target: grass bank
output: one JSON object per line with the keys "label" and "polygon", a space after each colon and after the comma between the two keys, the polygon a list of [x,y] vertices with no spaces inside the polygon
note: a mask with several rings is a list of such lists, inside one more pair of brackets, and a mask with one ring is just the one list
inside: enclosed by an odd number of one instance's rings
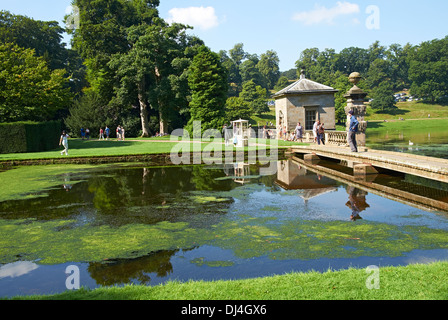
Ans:
{"label": "grass bank", "polygon": [[396,104],[397,108],[387,113],[374,112],[369,106],[367,109],[366,119],[369,121],[396,120],[402,118],[406,120],[415,119],[428,119],[428,115],[430,115],[430,118],[448,118],[448,106],[439,104],[433,104],[421,102],[411,101],[413,102],[399,102]]}
{"label": "grass bank", "polygon": [[[367,133],[376,133],[384,131],[404,131],[408,130],[415,131],[426,131],[430,130],[439,131],[446,131],[448,127],[448,117],[446,118],[429,118],[401,120],[368,120]],[[345,131],[345,125],[337,125],[336,130],[341,131]]]}
{"label": "grass bank", "polygon": [[[19,297],[13,299],[40,300],[444,300],[448,299],[448,263],[444,262],[429,264],[418,264],[399,267],[388,267],[380,268],[377,274],[366,269],[351,269],[338,271],[298,273],[292,273],[275,276],[242,280],[204,282],[206,281],[172,282],[152,287],[133,285],[121,287],[105,287],[92,290],[82,289],[54,295]],[[379,288],[368,289],[368,285],[378,284]],[[372,281],[372,277],[377,275],[376,281]]]}
{"label": "grass bank", "polygon": [[[73,139],[69,139],[69,156],[59,154],[63,148],[43,152],[4,154],[0,154],[0,162],[21,161],[28,161],[38,163],[38,160],[58,160],[58,163],[63,163],[65,158],[67,163],[77,163],[76,159],[95,158],[96,162],[107,161],[119,161],[120,157],[133,156],[129,161],[137,161],[137,156],[154,155],[169,155],[175,147],[180,153],[184,152],[207,151],[231,150],[236,151],[242,149],[230,146],[229,149],[224,147],[223,139],[211,142],[203,141],[202,143],[198,142],[173,142],[169,140],[169,136],[162,139],[154,138],[130,138],[124,141],[111,140],[107,141]],[[244,151],[257,149],[266,145],[267,150],[272,147],[282,149],[296,143],[285,141],[274,141],[279,145],[271,145],[272,140],[266,140],[263,144],[250,146],[243,149]],[[151,159],[151,157],[140,157],[144,160]],[[84,163],[80,159],[79,163]]]}

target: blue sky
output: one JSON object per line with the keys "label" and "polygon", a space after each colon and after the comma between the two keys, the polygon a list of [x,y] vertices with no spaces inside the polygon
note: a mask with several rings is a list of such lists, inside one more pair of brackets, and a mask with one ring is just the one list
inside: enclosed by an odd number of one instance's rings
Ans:
{"label": "blue sky", "polygon": [[[304,49],[314,47],[321,49],[332,48],[338,51],[351,46],[366,48],[376,40],[386,46],[396,42],[402,45],[407,43],[416,44],[448,35],[448,25],[447,21],[448,1],[442,0],[411,1],[381,0],[362,1],[358,0],[273,0],[160,0],[159,12],[161,17],[169,21],[181,22],[194,26],[190,33],[197,35],[214,51],[229,50],[237,43],[243,43],[246,52],[259,55],[269,50],[277,51],[280,61],[280,69],[284,71],[295,67],[295,63]],[[42,20],[55,20],[63,24],[63,18],[72,0],[0,0],[0,9]]]}

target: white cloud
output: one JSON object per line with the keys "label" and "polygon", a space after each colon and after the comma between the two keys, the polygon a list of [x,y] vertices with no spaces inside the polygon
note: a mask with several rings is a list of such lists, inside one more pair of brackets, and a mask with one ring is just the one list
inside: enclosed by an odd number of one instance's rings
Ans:
{"label": "white cloud", "polygon": [[355,4],[344,1],[345,2],[338,1],[335,7],[329,8],[324,7],[326,6],[315,5],[315,10],[305,12],[301,12],[294,14],[293,19],[294,20],[302,22],[306,25],[311,25],[323,23],[333,25],[336,18],[340,16],[347,15],[355,14],[360,12],[360,8],[358,4]]}
{"label": "white cloud", "polygon": [[212,28],[218,26],[218,19],[215,13],[215,9],[212,7],[189,7],[187,8],[174,8],[169,11],[170,17],[166,20],[170,23],[175,22],[184,24],[199,28],[203,30],[207,30]]}

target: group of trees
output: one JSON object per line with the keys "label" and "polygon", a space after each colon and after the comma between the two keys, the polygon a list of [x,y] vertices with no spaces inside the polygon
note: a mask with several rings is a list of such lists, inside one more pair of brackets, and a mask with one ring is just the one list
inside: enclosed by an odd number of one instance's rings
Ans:
{"label": "group of trees", "polygon": [[[337,118],[344,121],[345,116],[343,110],[345,100],[343,96],[351,86],[346,77],[353,72],[360,72],[363,78],[359,86],[369,93],[369,98],[373,99],[371,103],[372,110],[387,111],[396,107],[393,93],[405,89],[410,89],[410,93],[432,103],[442,100],[448,93],[448,36],[447,38],[434,40],[415,45],[407,44],[403,46],[394,43],[388,47],[382,46],[377,40],[367,49],[354,47],[346,48],[337,53],[334,49],[328,49],[321,51],[316,48],[305,49],[296,63],[296,72],[300,73],[303,68],[308,78],[321,83],[332,86],[341,91],[336,95]],[[281,75],[278,86],[284,86],[292,76],[298,77],[290,71]]]}
{"label": "group of trees", "polygon": [[0,122],[26,121],[31,120],[43,121],[64,117],[67,112],[67,107],[71,102],[73,97],[78,93],[85,84],[82,79],[84,71],[81,61],[75,51],[65,48],[65,45],[61,42],[63,30],[55,21],[46,22],[38,21],[25,17],[11,14],[7,11],[0,11]]}
{"label": "group of trees", "polygon": [[87,67],[87,79],[90,85],[81,99],[72,109],[66,122],[74,128],[83,115],[94,112],[90,110],[92,99],[96,102],[94,119],[107,123],[119,120],[128,128],[128,133],[138,133],[136,117],[140,117],[141,135],[147,136],[157,132],[168,132],[173,129],[184,127],[191,132],[193,121],[201,121],[203,130],[210,128],[219,128],[230,119],[269,111],[266,101],[269,91],[279,78],[278,58],[275,52],[268,52],[260,57],[244,52],[242,44],[238,44],[230,51],[230,58],[225,51],[214,53],[199,39],[186,33],[188,26],[176,23],[168,24],[157,15],[158,0],[136,0],[132,1],[116,0],[103,0],[97,1],[77,0],[73,3],[80,9],[80,27],[73,32],[73,42],[75,50],[80,53]]}
{"label": "group of trees", "polygon": [[227,69],[228,75],[228,98],[226,101],[226,119],[250,118],[253,115],[258,115],[270,111],[267,102],[269,96],[269,92],[274,89],[280,77],[279,64],[279,59],[275,51],[269,50],[259,56],[245,52],[243,43],[237,43],[229,52],[222,50],[219,53],[222,65]]}
{"label": "group of trees", "polygon": [[201,39],[187,33],[189,26],[176,23],[169,24],[158,16],[159,0],[74,0],[72,4],[79,8],[79,27],[68,31],[72,33],[72,48],[68,50],[62,40],[63,29],[56,21],[46,22],[39,21],[0,10],[0,122],[64,119],[69,129],[76,134],[81,127],[88,127],[93,131],[105,126],[124,125],[129,135],[150,135],[184,127],[191,132],[194,121],[201,121],[203,130],[214,128],[218,129],[229,120],[249,117],[269,111],[267,101],[272,91],[280,90],[297,78],[303,68],[309,79],[332,86],[340,91],[336,96],[337,118],[343,121],[345,117],[344,108],[346,101],[343,96],[352,86],[347,79],[350,73],[356,71],[362,73],[363,81],[359,84],[373,99],[372,108],[384,111],[394,107],[393,92],[407,88],[415,95],[433,102],[448,94],[448,38],[426,42],[416,46],[395,44],[385,47],[376,42],[366,49],[353,47],[347,48],[338,53],[332,49],[321,51],[316,48],[304,49],[296,63],[296,68],[280,73],[278,56],[275,51],[270,50],[260,56],[246,52],[240,42],[228,51],[212,52]]}
{"label": "group of trees", "polygon": [[[191,130],[193,121],[202,121],[202,129],[219,128],[233,118],[245,117],[269,111],[266,101],[269,90],[273,88],[279,77],[278,58],[275,52],[269,51],[259,57],[243,51],[243,44],[237,44],[232,50],[214,53],[198,38],[187,34],[188,26],[175,23],[169,24],[159,17],[157,8],[160,0],[100,0],[96,1],[76,0],[72,4],[79,9],[79,25],[75,30],[66,30],[72,34],[72,49],[67,49],[61,41],[64,30],[57,22],[43,22],[2,11],[0,17],[0,38],[3,44],[0,53],[4,71],[1,75],[5,80],[0,82],[4,98],[0,97],[0,113],[2,122],[25,120],[50,120],[63,117],[67,126],[76,135],[81,127],[88,127],[93,131],[105,126],[124,125],[129,135],[141,135],[146,136],[182,127]],[[22,62],[22,71],[17,70],[17,60]]]}

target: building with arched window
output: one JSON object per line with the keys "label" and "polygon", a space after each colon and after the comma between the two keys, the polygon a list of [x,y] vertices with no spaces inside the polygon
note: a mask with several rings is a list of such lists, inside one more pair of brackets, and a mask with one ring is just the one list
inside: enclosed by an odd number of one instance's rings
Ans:
{"label": "building with arched window", "polygon": [[314,122],[318,119],[324,124],[326,130],[335,130],[336,121],[335,116],[335,99],[334,94],[339,91],[331,87],[306,79],[303,70],[300,79],[287,87],[274,94],[276,115],[276,120],[277,128],[285,128],[289,132],[294,130],[299,121],[305,130],[312,130]]}

